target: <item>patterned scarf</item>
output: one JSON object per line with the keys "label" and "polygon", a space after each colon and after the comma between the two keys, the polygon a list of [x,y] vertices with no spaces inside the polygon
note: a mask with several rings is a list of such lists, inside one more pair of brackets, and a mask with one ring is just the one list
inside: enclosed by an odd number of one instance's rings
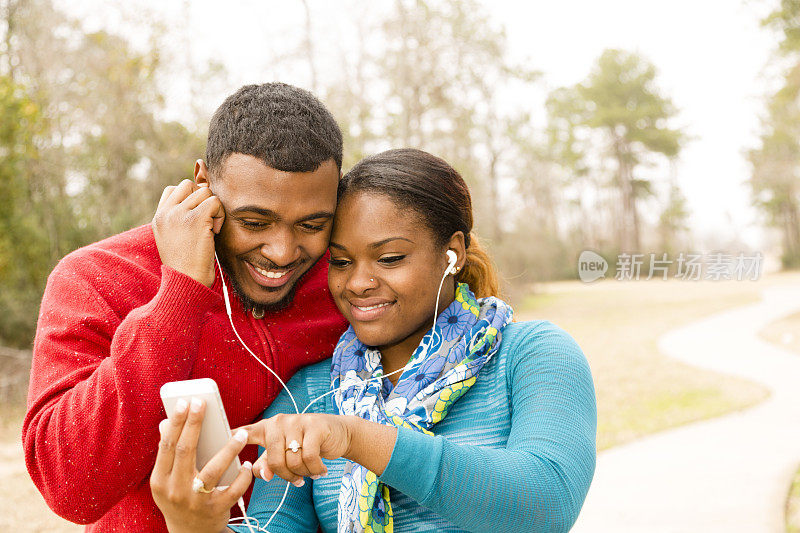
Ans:
{"label": "patterned scarf", "polygon": [[[475,383],[478,372],[498,350],[502,330],[511,320],[513,312],[509,305],[494,296],[477,300],[466,284],[458,283],[455,300],[437,319],[435,327],[424,336],[394,388],[387,394],[388,379],[369,379],[383,376],[380,352],[363,344],[356,338],[352,325],[341,337],[334,351],[331,371],[332,389],[344,388],[334,393],[334,402],[339,415],[356,415],[368,420],[390,426],[408,428],[432,435],[431,428],[445,417],[450,407]],[[338,503],[338,532],[393,532],[393,523],[389,488],[379,481],[377,475],[358,464],[348,461],[343,474]]]}

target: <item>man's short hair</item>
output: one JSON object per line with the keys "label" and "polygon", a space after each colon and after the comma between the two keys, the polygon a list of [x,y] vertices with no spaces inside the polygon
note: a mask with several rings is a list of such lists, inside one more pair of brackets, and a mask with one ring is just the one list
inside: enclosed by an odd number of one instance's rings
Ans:
{"label": "man's short hair", "polygon": [[211,176],[217,177],[226,158],[233,153],[240,153],[258,158],[268,166],[286,172],[313,172],[325,161],[333,159],[340,171],[342,162],[342,134],[334,118],[324,105],[311,92],[283,83],[267,83],[258,85],[246,85],[227,98],[214,114],[210,122],[206,152],[206,162]]}

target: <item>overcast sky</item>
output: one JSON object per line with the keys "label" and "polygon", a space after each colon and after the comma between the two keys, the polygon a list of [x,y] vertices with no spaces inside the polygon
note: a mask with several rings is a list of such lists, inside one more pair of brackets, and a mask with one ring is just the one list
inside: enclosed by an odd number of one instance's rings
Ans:
{"label": "overcast sky", "polygon": [[512,50],[519,53],[528,50],[535,65],[545,73],[546,82],[554,86],[568,85],[582,80],[601,51],[607,47],[638,51],[657,66],[659,85],[681,111],[679,121],[694,140],[682,151],[676,177],[691,207],[693,227],[702,235],[715,235],[720,244],[738,234],[753,247],[760,247],[761,233],[758,229],[745,182],[750,174],[744,151],[756,145],[765,92],[774,86],[774,76],[768,76],[766,67],[777,44],[777,36],[759,25],[764,8],[736,0],[672,0],[668,2],[649,0],[562,0],[558,2],[494,0],[495,14],[507,27]]}
{"label": "overcast sky", "polygon": [[[737,237],[756,250],[764,245],[745,183],[750,172],[743,152],[756,145],[764,94],[775,85],[775,67],[767,68],[777,43],[776,35],[758,25],[766,7],[739,0],[572,0],[519,2],[515,0],[495,0],[484,2],[494,23],[506,27],[511,55],[543,73],[540,103],[549,89],[582,81],[604,48],[620,48],[639,52],[658,67],[657,83],[680,110],[678,122],[691,138],[676,167],[677,179],[689,202],[692,228],[708,245],[725,246]],[[288,71],[270,64],[269,58],[298,44],[305,19],[301,2],[242,0],[222,3],[208,0],[148,2],[143,3],[183,29],[186,61],[202,62],[212,57],[224,64],[230,74],[227,84],[218,88],[217,103],[242,83],[264,81],[277,77],[291,83],[308,84],[307,71]],[[318,42],[333,50],[346,50],[354,15],[332,0],[309,0]],[[75,2],[72,13],[95,25],[115,26],[114,15],[103,2]],[[186,86],[176,79],[170,104],[177,115],[187,102]],[[540,107],[528,93],[520,105]]]}

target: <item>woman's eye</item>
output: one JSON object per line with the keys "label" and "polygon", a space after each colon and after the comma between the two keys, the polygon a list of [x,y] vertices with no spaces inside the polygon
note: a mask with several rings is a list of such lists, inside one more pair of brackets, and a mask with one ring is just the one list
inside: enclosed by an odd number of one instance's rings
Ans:
{"label": "woman's eye", "polygon": [[340,259],[329,258],[328,261],[329,265],[333,266],[334,267],[341,268],[346,266],[350,263],[349,262],[348,260]]}
{"label": "woman's eye", "polygon": [[395,256],[391,256],[383,257],[379,259],[379,262],[385,264],[390,264],[395,263],[405,258],[407,256],[403,255],[397,255]]}

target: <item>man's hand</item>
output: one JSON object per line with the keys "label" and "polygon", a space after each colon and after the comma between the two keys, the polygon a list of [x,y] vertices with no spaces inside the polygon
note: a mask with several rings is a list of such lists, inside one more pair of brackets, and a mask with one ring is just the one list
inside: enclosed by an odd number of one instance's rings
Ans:
{"label": "man's hand", "polygon": [[[205,409],[204,402],[194,399],[190,406],[184,401],[176,407],[176,411],[170,419],[162,421],[160,427],[161,439],[155,464],[150,480],[151,491],[155,502],[163,514],[170,533],[217,533],[224,530],[230,516],[230,509],[246,491],[252,479],[250,463],[244,462],[239,474],[229,487],[220,490],[216,486],[228,466],[243,449],[247,440],[247,434],[240,430],[198,473],[195,468],[197,445]],[[194,492],[193,481],[196,477],[209,492]]]}
{"label": "man's hand", "polygon": [[215,278],[214,257],[214,235],[220,232],[225,216],[224,209],[219,199],[214,195],[206,184],[198,185],[187,179],[176,186],[168,186],[164,190],[152,222],[152,227],[156,244],[162,263],[184,274],[209,287],[213,284]]}

